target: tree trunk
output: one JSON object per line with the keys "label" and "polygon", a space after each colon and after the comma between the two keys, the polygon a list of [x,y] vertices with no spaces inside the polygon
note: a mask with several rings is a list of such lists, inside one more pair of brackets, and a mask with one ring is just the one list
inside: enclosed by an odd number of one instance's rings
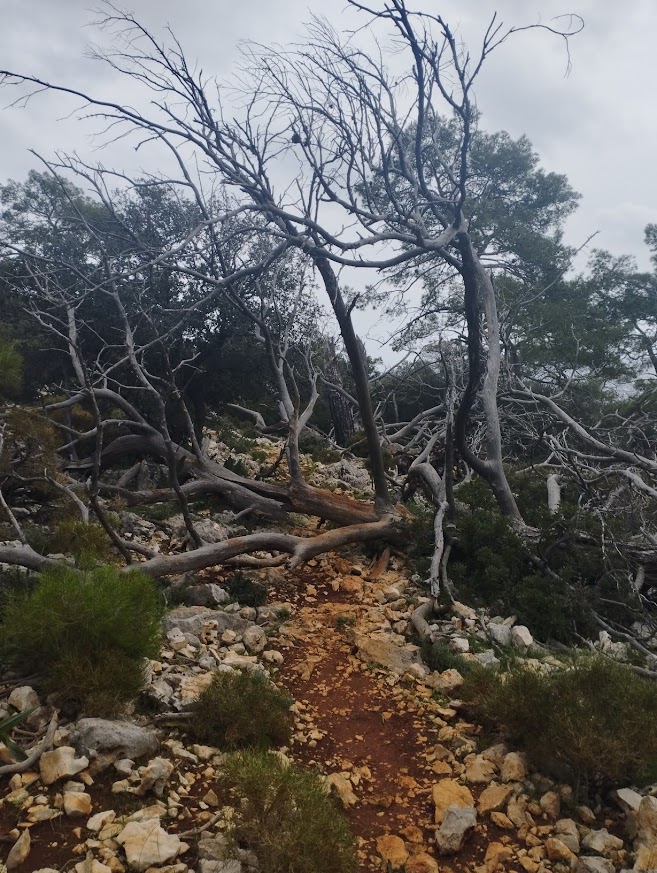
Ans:
{"label": "tree trunk", "polygon": [[333,267],[327,258],[317,254],[312,254],[313,259],[321,275],[340,328],[342,338],[351,365],[362,422],[367,444],[375,493],[375,502],[378,510],[383,510],[390,505],[382,449],[373,411],[369,387],[369,380],[363,354],[352,323],[351,314],[345,305]]}

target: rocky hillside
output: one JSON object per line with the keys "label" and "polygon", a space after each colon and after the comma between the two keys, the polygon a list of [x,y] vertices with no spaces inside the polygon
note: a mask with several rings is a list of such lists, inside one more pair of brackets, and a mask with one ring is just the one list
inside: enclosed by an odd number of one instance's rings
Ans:
{"label": "rocky hillside", "polygon": [[[0,857],[8,871],[119,873],[130,870],[170,873],[268,873],[272,870],[354,869],[432,873],[436,871],[606,873],[657,870],[657,797],[647,789],[578,783],[538,770],[525,751],[482,722],[462,693],[470,668],[496,673],[509,667],[541,676],[568,671],[568,661],[537,644],[527,626],[454,602],[422,630],[426,642],[419,645],[417,611],[428,599],[403,554],[384,549],[369,559],[360,552],[320,557],[293,571],[282,566],[236,572],[234,568],[207,570],[180,580],[168,589],[159,656],[149,659],[145,687],[119,718],[105,719],[59,709],[39,690],[39,677],[6,672],[0,680],[0,729],[12,717],[15,724],[2,734],[27,750],[27,758],[18,761],[10,743],[0,745]],[[220,673],[256,675],[290,696],[291,730],[285,743],[268,753],[286,768],[317,775],[326,793],[344,813],[355,841],[356,861],[341,867],[269,867],[242,821],[252,801],[224,779],[233,755],[198,738],[194,706]],[[150,519],[124,511],[123,534],[168,552],[185,548],[181,518]],[[316,467],[315,475],[335,488],[367,488],[366,470],[352,462]],[[239,520],[204,510],[195,519],[204,539],[211,542],[239,531]],[[592,645],[605,657],[628,659],[628,651],[603,632]],[[313,809],[298,807],[300,840],[316,828]],[[453,665],[435,664],[436,655],[450,653]]]}

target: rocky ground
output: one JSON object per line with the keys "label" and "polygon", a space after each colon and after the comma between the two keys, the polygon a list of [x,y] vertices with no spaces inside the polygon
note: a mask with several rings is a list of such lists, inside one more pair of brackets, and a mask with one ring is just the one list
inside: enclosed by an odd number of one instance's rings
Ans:
{"label": "rocky ground", "polygon": [[[215,670],[261,670],[293,695],[294,735],[285,757],[319,771],[342,805],[356,837],[361,869],[413,873],[448,871],[551,873],[607,873],[657,870],[657,797],[622,788],[592,808],[579,804],[572,788],[530,770],[520,750],[509,748],[470,721],[458,696],[462,678],[456,670],[432,672],[424,665],[412,638],[411,613],[423,600],[422,591],[401,560],[386,551],[371,563],[360,554],[321,557],[294,571],[274,567],[251,574],[267,585],[269,603],[256,609],[231,602],[225,583],[231,571],[204,571],[185,592],[185,604],[167,612],[160,658],[150,664],[148,683],[134,711],[122,720],[62,719],[45,753],[25,772],[2,776],[2,766],[14,760],[0,743],[0,870],[37,871],[74,870],[78,873],[122,873],[129,870],[169,873],[253,873],[259,860],[247,852],[233,853],[224,837],[235,800],[221,791],[217,778],[225,757],[219,750],[189,741],[178,717],[208,684]],[[430,631],[455,651],[495,669],[500,646],[511,648],[532,669],[555,670],[560,664],[535,646],[528,628],[516,627],[512,618],[482,616],[458,603]],[[37,706],[23,727],[25,741],[47,734],[50,712],[25,680],[8,677],[0,683],[0,716]],[[157,523],[124,512],[124,534],[166,549],[185,548],[179,518]],[[205,540],[225,537],[230,518],[208,514],[198,519]],[[355,473],[332,466],[337,488]],[[614,645],[602,635],[598,646]]]}
{"label": "rocky ground", "polygon": [[[437,870],[520,871],[531,873],[575,869],[581,873],[609,873],[622,869],[649,870],[657,867],[657,798],[620,789],[609,808],[578,806],[571,788],[529,771],[521,753],[483,737],[481,728],[461,717],[458,673],[429,673],[406,636],[417,596],[410,581],[386,554],[370,567],[338,557],[321,558],[293,574],[281,569],[265,570],[272,604],[255,610],[228,603],[217,572],[194,595],[215,604],[174,608],[164,620],[165,643],[145,694],[154,710],[177,713],[206,686],[214,669],[265,670],[294,696],[295,732],[286,756],[323,773],[345,810],[357,839],[362,869],[430,873]],[[75,869],[79,873],[121,873],[125,870],[214,873],[245,873],[258,865],[254,857],[227,857],[222,832],[232,811],[215,783],[224,756],[216,749],[187,743],[182,730],[144,714],[120,723],[87,718],[58,729],[53,750],[41,756],[38,769],[11,776],[0,806],[1,857],[10,871]],[[467,607],[459,607],[438,629],[461,650],[477,623]],[[5,703],[19,709],[39,703],[30,687],[5,685]]]}

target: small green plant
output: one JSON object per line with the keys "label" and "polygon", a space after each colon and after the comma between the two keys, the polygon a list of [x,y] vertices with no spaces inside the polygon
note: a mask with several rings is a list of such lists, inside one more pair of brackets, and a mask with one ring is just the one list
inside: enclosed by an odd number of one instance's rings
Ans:
{"label": "small green plant", "polygon": [[239,458],[235,458],[232,456],[228,456],[224,462],[224,467],[237,475],[244,477],[248,477],[249,471],[245,463]]}
{"label": "small green plant", "polygon": [[538,767],[585,782],[597,779],[605,781],[643,784],[657,778],[657,686],[606,658],[585,656],[577,659],[571,668],[544,674],[520,668],[501,674],[480,670],[469,675],[460,693],[463,699],[473,704],[484,724],[497,729],[524,748]]}
{"label": "small green plant", "polygon": [[106,565],[83,571],[66,566],[58,566],[43,572],[33,590],[10,593],[5,604],[0,630],[0,655],[18,671],[38,674],[43,691],[56,694],[63,702],[71,702],[90,715],[114,715],[138,693],[143,684],[145,659],[156,656],[159,649],[160,627],[163,605],[154,581],[137,571],[125,573]]}
{"label": "small green plant", "polygon": [[263,605],[267,602],[268,596],[267,590],[265,586],[253,580],[244,573],[237,571],[227,582],[226,587],[232,599],[237,601],[242,606],[258,607]]}
{"label": "small green plant", "polygon": [[249,752],[231,756],[224,765],[223,781],[239,800],[231,825],[230,836],[236,845],[245,846],[256,854],[261,868],[269,873],[354,873],[358,868],[353,836],[346,820],[329,794],[319,775],[285,762],[273,754]]}
{"label": "small green plant", "polygon": [[464,676],[476,669],[477,665],[473,662],[463,657],[461,654],[453,652],[445,641],[440,640],[432,643],[430,640],[424,640],[421,645],[421,651],[422,659],[431,670],[442,672],[451,669],[455,669]]}
{"label": "small green plant", "polygon": [[200,740],[222,748],[265,748],[286,744],[290,738],[292,722],[290,707],[293,701],[291,697],[277,688],[266,676],[258,672],[235,672],[215,672],[208,688],[203,691],[193,706],[190,731]]}
{"label": "small green plant", "polygon": [[0,742],[3,742],[16,761],[21,761],[26,759],[26,754],[11,738],[11,734],[13,729],[27,720],[37,707],[33,707],[0,720]]}
{"label": "small green plant", "polygon": [[339,615],[336,620],[336,628],[341,631],[345,631],[347,627],[351,627],[355,624],[356,618],[352,615]]}

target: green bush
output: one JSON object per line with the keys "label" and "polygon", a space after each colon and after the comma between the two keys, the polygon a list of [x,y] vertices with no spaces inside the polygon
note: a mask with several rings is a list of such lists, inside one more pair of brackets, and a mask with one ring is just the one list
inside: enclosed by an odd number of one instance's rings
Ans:
{"label": "green bush", "polygon": [[23,375],[24,363],[22,354],[18,350],[16,342],[4,339],[0,339],[0,396],[5,397],[15,397],[21,394],[23,386]]}
{"label": "green bush", "polygon": [[236,671],[232,672],[216,672],[209,687],[202,692],[192,709],[191,731],[198,740],[223,748],[243,748],[254,747],[262,749],[286,744],[290,739],[292,723],[290,708],[293,701],[291,697],[279,690],[264,674]]}
{"label": "green bush", "polygon": [[0,629],[0,655],[20,672],[39,674],[43,690],[78,706],[88,715],[113,715],[141,689],[144,678],[144,659],[156,656],[159,650],[160,624],[163,606],[154,581],[139,572],[122,573],[112,567],[99,567],[83,572],[64,565],[43,572],[34,590],[11,593],[6,601]]}
{"label": "green bush", "polygon": [[604,658],[587,656],[578,659],[572,667],[547,674],[542,674],[519,668],[504,675],[480,670],[468,676],[460,693],[463,699],[475,705],[479,716],[488,726],[498,728],[511,740],[523,747],[537,766],[559,776],[565,772],[574,779],[643,784],[657,779],[657,685]]}
{"label": "green bush", "polygon": [[226,583],[227,590],[232,599],[236,601],[243,606],[258,607],[263,605],[267,602],[268,596],[267,588],[259,582],[253,580],[244,573],[237,571]]}
{"label": "green bush", "polygon": [[249,476],[249,470],[244,461],[239,458],[235,458],[232,456],[228,456],[224,462],[224,467],[228,470],[244,478]]}
{"label": "green bush", "polygon": [[231,756],[224,766],[223,780],[239,800],[231,826],[230,835],[235,843],[254,851],[258,858],[260,869],[269,873],[354,873],[358,868],[353,838],[346,820],[334,801],[328,794],[320,776],[293,765],[288,765],[275,755],[251,752]]}
{"label": "green bush", "polygon": [[438,641],[433,643],[429,640],[424,640],[421,645],[421,652],[422,658],[426,665],[432,670],[441,672],[451,669],[456,669],[464,676],[473,670],[477,668],[477,664],[465,658],[460,654],[452,651],[447,643],[443,641]]}
{"label": "green bush", "polygon": [[63,520],[57,524],[48,540],[48,552],[53,553],[60,553],[73,555],[78,562],[82,556],[94,556],[99,559],[111,557],[110,541],[104,529],[98,523],[88,522],[73,518]]}

